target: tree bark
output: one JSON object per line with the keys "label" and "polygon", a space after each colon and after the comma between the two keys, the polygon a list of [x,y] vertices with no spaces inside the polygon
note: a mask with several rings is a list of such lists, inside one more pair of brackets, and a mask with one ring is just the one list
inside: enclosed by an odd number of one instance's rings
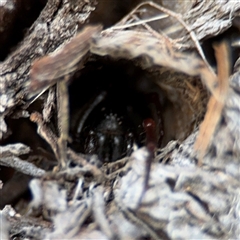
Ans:
{"label": "tree bark", "polygon": [[[87,0],[50,0],[38,2],[40,7],[46,4],[27,30],[22,40],[12,47],[0,65],[0,165],[5,167],[0,171],[0,195],[1,217],[0,235],[8,239],[32,238],[37,239],[79,239],[83,238],[120,239],[236,239],[240,236],[239,222],[240,158],[240,67],[239,52],[240,30],[239,26],[240,12],[240,3],[236,1],[177,1],[172,5],[167,1],[156,1],[145,5],[140,1],[118,2]],[[67,77],[69,86],[78,79],[104,67],[106,63],[111,66],[128,64],[121,69],[131,75],[134,68],[140,69],[158,85],[166,104],[162,111],[164,127],[164,139],[152,163],[147,188],[144,184],[146,177],[146,163],[149,151],[144,147],[133,151],[131,156],[114,162],[99,166],[99,161],[92,157],[74,152],[70,146],[66,147],[66,156],[70,163],[66,169],[58,169],[56,160],[61,132],[58,125],[59,99],[53,85]],[[25,9],[14,1],[4,2],[0,4],[0,28],[3,29],[2,46],[6,46],[6,38],[10,41],[18,13],[25,14]],[[38,90],[47,91],[39,95],[28,90],[34,80],[29,73],[38,67],[36,59],[44,57],[47,63],[53,55],[57,56],[51,68],[42,67],[36,75],[45,71],[51,74],[57,60],[61,63],[54,81],[47,81]],[[60,57],[74,61],[69,53],[71,49],[65,46],[77,46],[79,40],[89,24],[97,24],[103,26],[103,32],[97,27],[93,34],[87,34],[87,48],[71,70],[67,69],[68,61],[62,62]],[[212,43],[225,41],[231,56],[215,57]],[[227,85],[222,89],[220,64],[227,62],[230,66],[230,75],[223,79]],[[151,18],[160,15],[164,18],[158,21],[146,22]],[[142,4],[142,12],[133,11],[138,4]],[[27,199],[28,195],[27,190],[31,191],[31,200]],[[24,1],[26,5],[33,9],[29,1]],[[139,73],[133,76],[141,78]],[[68,95],[71,101],[71,89]],[[6,21],[10,23],[8,29]],[[213,124],[214,116],[217,120]]]}

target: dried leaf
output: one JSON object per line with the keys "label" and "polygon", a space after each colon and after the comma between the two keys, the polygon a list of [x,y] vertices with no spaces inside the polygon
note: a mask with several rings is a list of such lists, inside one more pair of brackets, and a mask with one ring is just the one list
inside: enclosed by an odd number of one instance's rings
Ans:
{"label": "dried leaf", "polygon": [[79,66],[81,61],[84,56],[89,50],[90,44],[90,40],[94,34],[98,33],[101,29],[100,25],[95,26],[89,26],[83,29],[78,35],[73,38],[65,45],[59,49],[52,53],[39,59],[34,62],[30,72],[30,76],[31,80],[29,88],[29,92],[31,93],[44,88],[51,86],[56,83],[57,80],[75,71]]}

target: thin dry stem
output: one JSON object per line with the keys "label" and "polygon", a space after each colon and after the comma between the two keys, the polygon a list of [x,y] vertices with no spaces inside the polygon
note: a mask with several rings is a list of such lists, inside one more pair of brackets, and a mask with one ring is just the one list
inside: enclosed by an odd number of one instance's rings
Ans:
{"label": "thin dry stem", "polygon": [[226,42],[214,46],[215,54],[217,62],[218,76],[218,83],[215,91],[218,96],[221,96],[221,102],[213,95],[210,99],[208,103],[207,110],[204,120],[201,125],[199,134],[195,144],[195,148],[199,153],[200,162],[206,153],[210,145],[216,129],[218,125],[222,115],[222,111],[228,91],[228,81],[230,72],[229,59],[229,53]]}

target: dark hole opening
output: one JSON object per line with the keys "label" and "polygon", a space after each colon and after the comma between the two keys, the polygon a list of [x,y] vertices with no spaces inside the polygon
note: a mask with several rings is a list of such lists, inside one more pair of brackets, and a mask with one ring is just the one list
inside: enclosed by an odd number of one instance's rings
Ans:
{"label": "dark hole opening", "polygon": [[89,62],[82,71],[80,77],[72,82],[69,88],[71,118],[71,124],[70,133],[72,140],[71,147],[77,152],[88,154],[97,154],[101,161],[106,162],[114,161],[128,155],[132,152],[134,145],[141,147],[145,144],[146,135],[143,126],[143,120],[151,118],[155,123],[158,146],[162,146],[162,131],[161,106],[164,100],[164,95],[159,88],[151,79],[146,72],[139,67],[134,66],[132,62],[124,60],[120,60],[116,61],[104,59],[104,60],[93,62]]}

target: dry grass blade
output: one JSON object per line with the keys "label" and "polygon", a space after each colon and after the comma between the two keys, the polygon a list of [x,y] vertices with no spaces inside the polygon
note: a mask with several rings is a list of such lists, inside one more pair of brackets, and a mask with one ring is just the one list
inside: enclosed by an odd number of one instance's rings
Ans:
{"label": "dry grass blade", "polygon": [[[182,17],[182,15],[174,12],[155,3],[148,1],[150,2],[145,2],[140,4],[130,13],[118,24],[119,25],[112,28],[113,29],[120,29],[127,28],[133,26],[142,24],[153,21],[159,20],[168,17],[166,16],[171,16],[174,18],[186,29],[194,43],[199,54],[207,66],[211,69],[207,62],[204,54],[196,35],[195,34],[191,29],[185,22]],[[145,5],[148,5],[155,8],[164,13],[165,14],[159,15],[161,16],[156,16],[152,18],[139,21],[135,23],[121,25],[121,23],[122,23],[126,22],[128,18],[133,16],[136,11],[140,9],[140,8]]]}
{"label": "dry grass blade", "polygon": [[199,134],[197,140],[195,144],[195,149],[199,152],[200,162],[206,153],[211,143],[211,140],[213,136],[217,126],[220,120],[222,111],[224,104],[228,91],[228,80],[230,73],[229,59],[229,55],[228,48],[226,42],[223,42],[218,45],[214,45],[215,54],[217,62],[218,78],[217,77],[218,83],[215,90],[216,91],[216,95],[221,97],[221,100],[216,99],[214,95],[211,97],[208,103],[207,110],[204,120],[201,125]]}
{"label": "dry grass blade", "polygon": [[62,168],[66,168],[67,160],[67,145],[69,130],[69,104],[68,87],[67,82],[69,78],[67,74],[64,78],[64,80],[58,81],[57,85],[58,95],[58,126],[60,134],[58,141],[59,157],[59,162]]}

